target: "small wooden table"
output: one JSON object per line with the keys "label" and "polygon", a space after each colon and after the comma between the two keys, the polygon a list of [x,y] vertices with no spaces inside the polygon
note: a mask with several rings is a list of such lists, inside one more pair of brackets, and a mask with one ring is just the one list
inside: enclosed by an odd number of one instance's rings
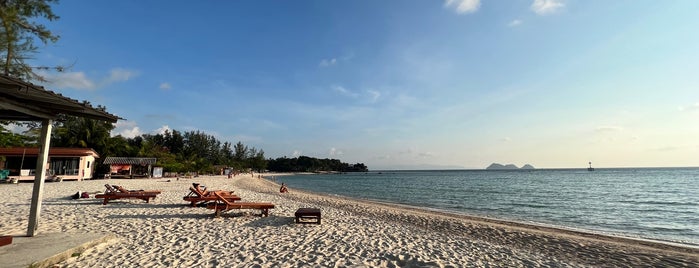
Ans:
{"label": "small wooden table", "polygon": [[[319,208],[299,208],[295,213],[295,222],[298,223],[313,223],[320,224],[321,222],[321,212]],[[303,219],[316,219],[316,221],[315,222],[311,221],[300,221]]]}

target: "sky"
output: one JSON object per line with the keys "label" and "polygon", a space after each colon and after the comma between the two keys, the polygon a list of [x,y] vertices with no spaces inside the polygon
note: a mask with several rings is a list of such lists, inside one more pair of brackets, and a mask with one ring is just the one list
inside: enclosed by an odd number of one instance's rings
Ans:
{"label": "sky", "polygon": [[160,133],[165,130],[202,131],[222,141],[239,142],[264,151],[267,158],[307,156],[365,164],[371,169],[482,169],[493,163],[522,165],[530,164],[537,168],[585,168],[590,161],[594,167],[699,167],[699,1],[595,0],[559,0],[335,1],[188,1],[178,0],[62,1],[52,8],[61,19],[44,24],[62,38],[55,44],[41,45],[35,64],[72,66],[66,73],[44,73],[50,81],[43,86],[65,96],[107,107],[107,111],[122,117],[112,134],[126,137]]}

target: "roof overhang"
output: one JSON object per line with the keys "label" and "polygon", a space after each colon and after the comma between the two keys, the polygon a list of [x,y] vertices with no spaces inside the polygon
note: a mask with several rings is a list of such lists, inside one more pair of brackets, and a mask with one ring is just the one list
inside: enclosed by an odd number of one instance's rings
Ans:
{"label": "roof overhang", "polygon": [[13,78],[4,75],[0,75],[0,120],[23,121],[39,121],[47,119],[56,119],[59,114],[63,114],[88,118],[114,123],[121,118],[117,116],[95,108],[88,104],[69,98],[65,97],[60,94],[47,90],[42,87]]}

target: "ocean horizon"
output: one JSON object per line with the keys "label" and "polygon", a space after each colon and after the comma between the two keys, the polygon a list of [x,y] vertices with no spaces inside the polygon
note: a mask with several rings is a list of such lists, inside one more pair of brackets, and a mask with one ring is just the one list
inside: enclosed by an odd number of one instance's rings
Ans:
{"label": "ocean horizon", "polygon": [[279,182],[285,182],[290,188],[354,198],[412,206],[458,214],[470,215],[587,232],[676,243],[695,247],[699,246],[699,185],[699,167],[642,167],[638,168],[597,168],[593,171],[581,168],[491,170],[481,169],[419,170],[372,170],[368,172],[331,174],[302,174],[274,178]]}

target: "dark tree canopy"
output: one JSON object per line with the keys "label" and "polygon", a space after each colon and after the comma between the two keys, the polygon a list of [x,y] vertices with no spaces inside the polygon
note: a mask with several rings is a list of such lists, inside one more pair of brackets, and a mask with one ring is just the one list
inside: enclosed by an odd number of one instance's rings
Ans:
{"label": "dark tree canopy", "polygon": [[344,163],[337,159],[321,159],[304,156],[300,156],[296,158],[289,158],[283,157],[275,159],[269,159],[267,164],[270,171],[285,172],[312,172],[327,171],[350,172],[365,172],[369,170],[363,163],[359,163],[351,165],[347,163]]}

